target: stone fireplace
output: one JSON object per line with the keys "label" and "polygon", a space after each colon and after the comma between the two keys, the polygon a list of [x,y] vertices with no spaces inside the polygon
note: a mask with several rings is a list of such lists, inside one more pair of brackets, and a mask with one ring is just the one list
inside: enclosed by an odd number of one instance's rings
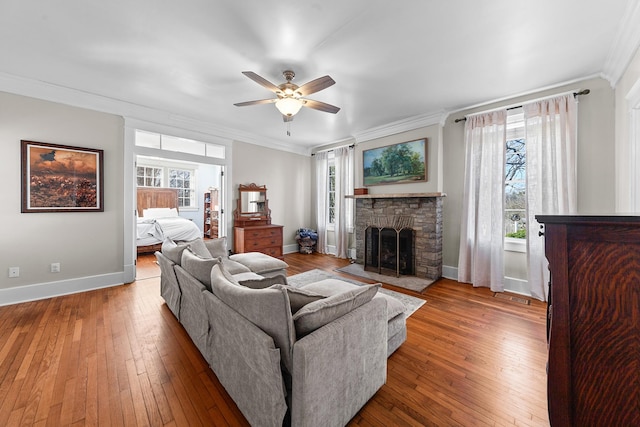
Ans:
{"label": "stone fireplace", "polygon": [[405,193],[401,194],[386,194],[376,195],[372,194],[348,196],[355,199],[356,209],[355,235],[356,245],[356,263],[367,265],[366,240],[371,238],[371,229],[383,229],[375,225],[385,218],[391,223],[398,218],[410,218],[413,241],[413,275],[424,278],[434,280],[442,277],[442,211],[443,199],[446,195],[442,193]]}

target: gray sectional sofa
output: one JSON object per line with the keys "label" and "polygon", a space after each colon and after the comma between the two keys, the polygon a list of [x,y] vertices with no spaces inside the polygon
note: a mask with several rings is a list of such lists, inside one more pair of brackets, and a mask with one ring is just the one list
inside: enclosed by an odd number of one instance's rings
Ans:
{"label": "gray sectional sofa", "polygon": [[341,426],[347,423],[386,381],[386,359],[406,338],[404,306],[397,300],[377,292],[379,285],[358,286],[339,280],[327,279],[298,288],[287,286],[285,262],[259,253],[227,255],[226,242],[225,238],[178,243],[167,241],[156,255],[161,271],[161,294],[169,308],[183,326],[220,381],[252,426]]}

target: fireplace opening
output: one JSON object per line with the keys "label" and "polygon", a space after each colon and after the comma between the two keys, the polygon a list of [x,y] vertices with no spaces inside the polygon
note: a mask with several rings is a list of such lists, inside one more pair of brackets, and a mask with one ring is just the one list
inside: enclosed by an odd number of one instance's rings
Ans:
{"label": "fireplace opening", "polygon": [[415,266],[414,247],[415,233],[413,229],[408,228],[398,229],[387,227],[382,228],[371,226],[365,230],[365,258],[364,269],[387,275],[415,275]]}

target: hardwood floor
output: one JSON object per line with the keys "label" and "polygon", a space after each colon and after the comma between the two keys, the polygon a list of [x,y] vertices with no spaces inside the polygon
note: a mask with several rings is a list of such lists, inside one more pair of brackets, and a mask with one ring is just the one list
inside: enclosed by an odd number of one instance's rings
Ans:
{"label": "hardwood floor", "polygon": [[[0,308],[0,425],[65,425],[240,426],[248,424],[159,295],[159,271],[153,257],[143,256],[138,261],[138,279],[132,284]],[[493,297],[492,291],[441,278],[421,295],[405,291],[428,302],[407,320],[408,340],[388,359],[388,381],[352,420],[350,426],[547,426],[545,304],[535,300],[529,305]],[[290,266],[289,276],[318,267],[331,272],[349,262],[329,256],[290,254],[284,257]]]}

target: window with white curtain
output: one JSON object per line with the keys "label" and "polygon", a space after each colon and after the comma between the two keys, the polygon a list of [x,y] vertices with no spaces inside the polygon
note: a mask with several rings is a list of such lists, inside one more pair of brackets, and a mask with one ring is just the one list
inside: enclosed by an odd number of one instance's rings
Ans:
{"label": "window with white curtain", "polygon": [[526,142],[524,128],[524,116],[522,108],[516,108],[507,111],[507,121],[505,155],[505,196],[504,221],[505,249],[511,251],[526,252]]}
{"label": "window with white curtain", "polygon": [[327,192],[328,207],[327,218],[327,227],[332,228],[335,224],[336,186],[336,176],[335,157],[330,152],[328,162],[328,171],[327,175],[328,179]]}

